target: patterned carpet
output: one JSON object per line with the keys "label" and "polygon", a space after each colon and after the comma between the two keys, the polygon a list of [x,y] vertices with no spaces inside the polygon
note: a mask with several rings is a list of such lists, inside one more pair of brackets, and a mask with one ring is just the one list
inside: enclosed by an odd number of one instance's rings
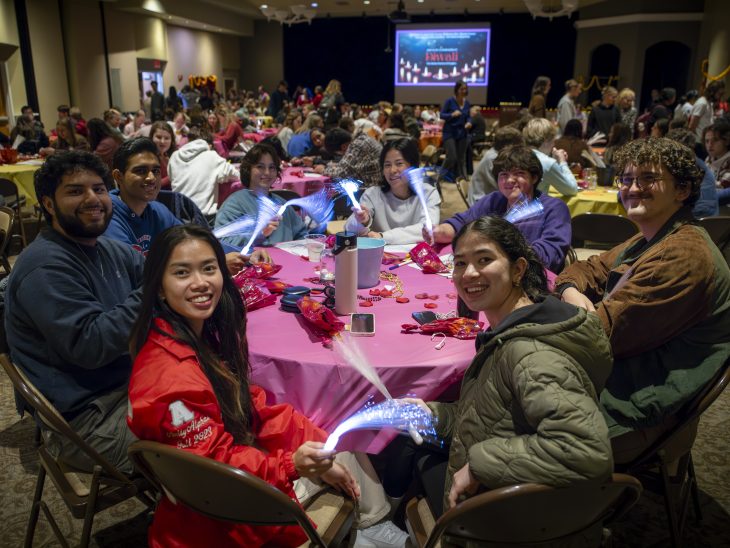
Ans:
{"label": "patterned carpet", "polygon": [[[699,526],[689,517],[682,546],[689,548],[730,546],[730,403],[730,389],[703,415],[693,454],[701,493],[701,502],[704,518]],[[0,370],[0,525],[0,548],[14,548],[22,546],[34,488],[38,462],[33,443],[33,424],[30,418],[19,420],[15,411],[12,391],[8,377]],[[655,495],[645,492],[640,501],[613,530],[614,547],[660,547],[669,546],[663,501]],[[142,504],[133,499],[103,512],[96,517],[92,537],[92,546],[113,547],[130,547],[145,546],[145,531],[150,519]],[[46,481],[45,494],[60,527],[72,545],[78,542],[81,530],[81,521],[72,518],[59,498],[52,484]],[[48,523],[42,515],[36,531],[34,547],[58,546]]]}

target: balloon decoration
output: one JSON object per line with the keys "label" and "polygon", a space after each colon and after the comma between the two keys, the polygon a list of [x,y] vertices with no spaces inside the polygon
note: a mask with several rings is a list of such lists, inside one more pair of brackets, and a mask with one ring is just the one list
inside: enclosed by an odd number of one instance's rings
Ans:
{"label": "balloon decoration", "polygon": [[188,80],[190,86],[195,89],[201,90],[201,91],[207,88],[209,89],[211,93],[215,91],[217,82],[217,77],[214,75],[205,76],[195,75],[189,75]]}

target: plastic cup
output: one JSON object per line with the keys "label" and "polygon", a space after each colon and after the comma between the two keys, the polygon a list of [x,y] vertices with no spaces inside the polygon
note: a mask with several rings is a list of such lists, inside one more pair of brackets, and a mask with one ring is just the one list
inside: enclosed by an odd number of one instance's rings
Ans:
{"label": "plastic cup", "polygon": [[317,263],[320,262],[322,253],[325,248],[325,244],[326,236],[322,235],[309,235],[305,238],[309,261]]}

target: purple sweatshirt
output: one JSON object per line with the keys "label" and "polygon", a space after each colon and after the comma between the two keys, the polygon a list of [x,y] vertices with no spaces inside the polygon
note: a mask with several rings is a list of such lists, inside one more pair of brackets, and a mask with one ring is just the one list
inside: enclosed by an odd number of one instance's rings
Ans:
{"label": "purple sweatshirt", "polygon": [[[539,258],[548,269],[555,273],[559,273],[563,267],[566,254],[571,244],[572,233],[571,224],[571,219],[567,205],[561,200],[536,191],[535,195],[542,203],[544,207],[544,214],[518,222],[515,225],[531,245]],[[443,222],[450,224],[458,232],[465,225],[483,216],[492,215],[504,215],[507,210],[507,200],[501,192],[495,191],[483,197],[467,210]]]}

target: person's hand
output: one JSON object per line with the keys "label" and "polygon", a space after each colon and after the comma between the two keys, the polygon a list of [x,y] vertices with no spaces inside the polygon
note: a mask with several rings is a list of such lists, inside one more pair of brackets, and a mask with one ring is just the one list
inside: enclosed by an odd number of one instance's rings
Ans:
{"label": "person's hand", "polygon": [[558,161],[559,163],[563,163],[567,162],[568,156],[567,152],[566,151],[562,149],[558,149],[554,147],[552,150],[552,157]]}
{"label": "person's hand", "polygon": [[370,210],[366,207],[361,205],[361,210],[359,211],[353,207],[352,210],[357,220],[361,225],[366,226],[370,221]]}
{"label": "person's hand", "polygon": [[38,152],[39,152],[40,156],[45,157],[53,155],[55,153],[55,149],[51,147],[42,147],[44,148],[40,148]]}
{"label": "person's hand", "polygon": [[468,463],[454,474],[451,488],[448,497],[449,507],[452,508],[456,506],[461,495],[472,495],[476,493],[480,484],[473,476],[470,471],[469,465]]}
{"label": "person's hand", "polygon": [[351,498],[356,501],[360,496],[360,487],[352,474],[346,467],[338,463],[334,463],[332,467],[321,475],[320,479]]}
{"label": "person's hand", "polygon": [[302,159],[298,157],[292,157],[290,160],[291,166],[295,166],[294,167],[303,165],[302,164]]}
{"label": "person's hand", "polygon": [[314,158],[310,156],[306,156],[301,158],[302,165],[306,166],[307,167],[312,167],[314,159]]}
{"label": "person's hand", "polygon": [[451,117],[454,118],[460,117],[462,114],[463,113],[459,110],[456,110],[451,113]]}
{"label": "person's hand", "polygon": [[233,275],[237,274],[239,271],[245,267],[247,262],[247,258],[238,252],[230,252],[225,255],[227,268],[230,274]]}
{"label": "person's hand", "polygon": [[255,249],[251,255],[246,257],[247,261],[252,264],[266,263],[273,264],[273,260],[265,249]]}
{"label": "person's hand", "polygon": [[465,129],[467,129],[468,130],[472,128],[472,124],[471,122],[467,122],[465,125]]}
{"label": "person's hand", "polygon": [[383,238],[383,234],[381,232],[369,231],[366,236],[370,238],[381,239]]}
{"label": "person's hand", "polygon": [[262,233],[264,237],[268,237],[270,235],[279,227],[280,221],[280,217],[277,216],[271,221],[269,223],[266,227],[263,228]]}
{"label": "person's hand", "polygon": [[324,174],[325,169],[325,165],[323,164],[319,164],[313,167],[313,171],[319,174]]}
{"label": "person's hand", "polygon": [[327,451],[323,450],[324,444],[321,442],[308,441],[301,445],[296,451],[292,457],[296,471],[301,477],[314,478],[319,477],[333,467],[335,450]]}
{"label": "person's hand", "polygon": [[433,227],[433,238],[429,237],[427,229],[425,227],[421,230],[425,241],[431,245],[435,243],[449,243],[455,235],[455,230],[449,223],[442,223]]}
{"label": "person's hand", "polygon": [[427,227],[424,224],[422,227],[422,236],[424,241],[430,245],[432,245],[436,242],[434,238],[435,232],[438,227],[433,227],[433,234],[428,231]]}
{"label": "person's hand", "polygon": [[592,302],[583,294],[573,287],[569,287],[562,292],[561,297],[562,301],[583,308],[589,312],[597,312]]}
{"label": "person's hand", "polygon": [[415,398],[405,397],[406,398],[401,398],[396,401],[403,402],[413,404],[418,406],[430,415],[434,414],[428,406],[423,400],[419,398]]}

